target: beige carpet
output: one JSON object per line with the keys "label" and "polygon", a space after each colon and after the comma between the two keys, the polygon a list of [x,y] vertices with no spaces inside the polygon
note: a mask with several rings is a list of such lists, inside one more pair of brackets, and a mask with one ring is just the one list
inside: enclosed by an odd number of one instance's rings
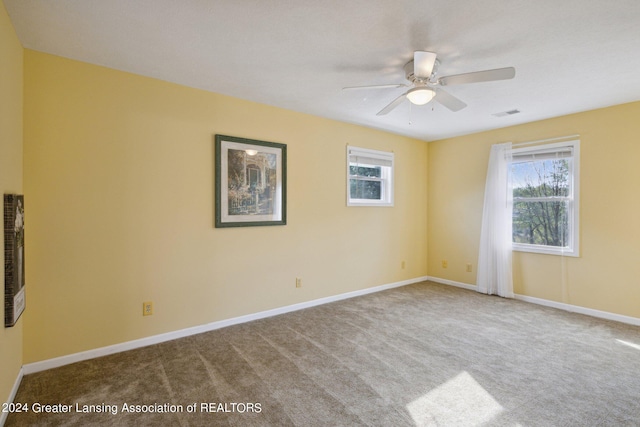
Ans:
{"label": "beige carpet", "polygon": [[[9,414],[6,426],[68,425],[73,426],[103,425],[248,426],[629,426],[640,426],[640,328],[427,282],[321,306],[25,376],[14,402],[29,404],[30,412]],[[39,411],[69,409],[68,413],[35,413]]]}

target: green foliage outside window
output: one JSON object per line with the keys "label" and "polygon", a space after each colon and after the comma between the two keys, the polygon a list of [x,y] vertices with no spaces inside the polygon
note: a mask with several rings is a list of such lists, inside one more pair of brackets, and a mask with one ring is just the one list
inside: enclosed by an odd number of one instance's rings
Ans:
{"label": "green foliage outside window", "polygon": [[352,199],[380,200],[382,197],[382,183],[380,179],[382,175],[382,168],[379,166],[370,166],[350,165],[350,195]]}
{"label": "green foliage outside window", "polygon": [[513,192],[513,242],[517,243],[561,247],[567,247],[569,243],[569,198],[571,194],[569,160],[565,159],[553,159],[555,160],[531,161],[512,164]]}

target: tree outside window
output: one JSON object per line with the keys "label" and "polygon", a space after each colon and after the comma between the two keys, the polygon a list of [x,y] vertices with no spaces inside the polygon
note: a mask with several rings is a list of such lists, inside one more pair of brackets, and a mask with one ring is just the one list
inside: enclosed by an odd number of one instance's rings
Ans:
{"label": "tree outside window", "polygon": [[515,177],[521,178],[513,189],[514,204],[513,209],[513,241],[519,243],[566,247],[568,243],[568,213],[567,198],[569,194],[569,161],[565,159],[534,162],[513,163],[512,172]]}

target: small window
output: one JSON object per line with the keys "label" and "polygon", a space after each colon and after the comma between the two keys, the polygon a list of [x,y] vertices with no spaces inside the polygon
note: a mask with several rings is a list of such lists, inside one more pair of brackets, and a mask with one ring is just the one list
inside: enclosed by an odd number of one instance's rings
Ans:
{"label": "small window", "polygon": [[393,179],[394,153],[380,151],[347,146],[347,206],[393,206]]}
{"label": "small window", "polygon": [[511,181],[513,192],[513,248],[519,251],[578,256],[578,228],[579,148],[579,141],[567,142],[512,150]]}

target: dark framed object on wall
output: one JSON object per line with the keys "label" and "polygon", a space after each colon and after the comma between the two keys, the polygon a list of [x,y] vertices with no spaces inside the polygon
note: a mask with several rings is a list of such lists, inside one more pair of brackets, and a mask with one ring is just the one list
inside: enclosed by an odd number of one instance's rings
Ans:
{"label": "dark framed object on wall", "polygon": [[24,234],[24,199],[23,195],[10,194],[4,194],[4,255],[5,289],[5,327],[10,327],[14,326],[25,308],[25,281]]}
{"label": "dark framed object on wall", "polygon": [[286,225],[286,172],[287,152],[285,144],[255,140],[223,135],[215,135],[215,166],[216,170],[215,195],[215,224],[216,228],[279,225]]}

